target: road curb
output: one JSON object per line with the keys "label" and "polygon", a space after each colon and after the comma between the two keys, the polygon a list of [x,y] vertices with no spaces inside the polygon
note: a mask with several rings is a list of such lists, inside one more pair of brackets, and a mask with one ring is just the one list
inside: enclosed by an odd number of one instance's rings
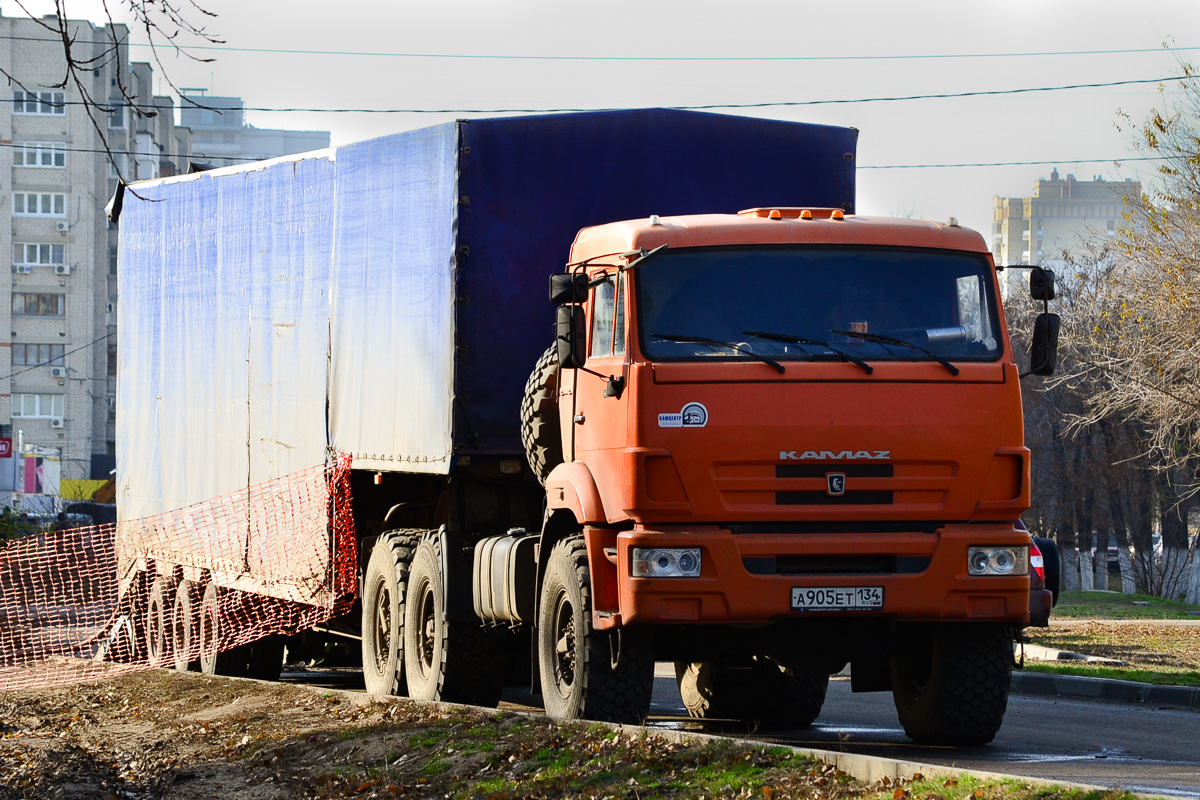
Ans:
{"label": "road curb", "polygon": [[1019,694],[1066,697],[1195,709],[1200,710],[1200,688],[1179,686],[1158,685],[1110,679],[1032,672],[1015,671],[1012,676],[1012,692]]}

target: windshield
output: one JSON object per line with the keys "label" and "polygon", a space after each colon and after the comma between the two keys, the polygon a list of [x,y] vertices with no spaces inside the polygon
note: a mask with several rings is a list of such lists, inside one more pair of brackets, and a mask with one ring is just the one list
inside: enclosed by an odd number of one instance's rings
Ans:
{"label": "windshield", "polygon": [[898,360],[994,360],[1000,357],[999,324],[988,261],[981,255],[935,250],[830,246],[703,248],[668,251],[638,272],[636,290],[641,351],[653,360],[750,359],[747,350],[779,360],[842,359],[847,355],[871,361]]}

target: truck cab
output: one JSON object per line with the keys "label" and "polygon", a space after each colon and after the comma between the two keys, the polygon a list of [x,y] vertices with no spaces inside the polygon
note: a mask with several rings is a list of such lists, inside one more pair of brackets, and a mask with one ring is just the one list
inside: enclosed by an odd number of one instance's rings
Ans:
{"label": "truck cab", "polygon": [[[990,741],[1004,712],[1013,633],[1028,621],[1030,535],[1015,524],[1029,504],[1030,451],[1024,446],[1019,378],[990,253],[980,235],[952,224],[852,216],[833,208],[755,208],[736,214],[652,218],[593,227],[580,232],[558,287],[573,286],[559,312],[557,407],[563,459],[546,477],[548,508],[582,528],[591,585],[590,625],[597,631],[653,629],[658,659],[676,660],[686,701],[688,673],[704,684],[689,690],[712,695],[718,685],[774,684],[777,672],[818,683],[850,662],[856,690],[892,690],[909,735],[925,741]],[[981,711],[973,698],[965,719],[944,720],[946,703],[930,676],[957,669],[959,656],[984,662],[997,699]]]}

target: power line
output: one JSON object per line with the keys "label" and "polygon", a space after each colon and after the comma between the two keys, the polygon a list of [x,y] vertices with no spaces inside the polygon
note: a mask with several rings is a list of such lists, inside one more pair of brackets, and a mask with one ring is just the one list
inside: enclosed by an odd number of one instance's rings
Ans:
{"label": "power line", "polygon": [[[1164,159],[1154,157],[1117,157],[1113,158],[1078,159],[1060,159],[1016,161],[946,163],[873,165],[858,164],[856,169],[913,169],[936,168],[972,167],[1034,166],[1045,165],[1159,161]],[[109,150],[98,148],[66,148],[54,148],[59,152],[145,157],[147,154],[133,151]],[[155,155],[160,158],[181,159],[204,159],[208,157],[201,154],[160,153]],[[227,161],[239,161],[250,163],[259,160],[251,157],[217,156],[216,158]],[[0,142],[0,148],[11,148],[19,146],[25,143]]]}
{"label": "power line", "polygon": [[[1072,84],[1052,86],[911,95],[793,101],[777,101],[754,103],[721,103],[663,106],[668,109],[679,110],[752,109],[756,108],[834,105],[940,99],[950,99],[1035,93],[1165,83],[1175,80],[1190,80],[1189,76],[1168,76],[1160,78]],[[582,107],[533,108],[355,108],[245,107],[206,110],[223,111],[249,111],[279,113],[451,114],[495,114],[578,113],[629,110],[621,107],[586,108]],[[133,105],[136,110],[175,110],[176,105]],[[63,101],[53,105],[96,105],[80,101]],[[114,104],[124,108],[129,104]],[[197,108],[205,109],[202,103]]]}
{"label": "power line", "polygon": [[[1096,50],[926,54],[803,56],[672,56],[650,55],[619,56],[611,55],[574,55],[498,54],[387,52],[377,51],[305,50],[300,49],[239,47],[224,45],[179,45],[182,50],[298,55],[321,55],[398,58],[409,59],[542,61],[663,62],[796,62],[935,60],[1118,55],[1194,51],[1200,47],[1164,47]],[[61,43],[61,39],[40,37],[0,36],[0,39]],[[76,40],[81,44],[113,45],[113,40]],[[149,43],[124,42],[130,47],[151,47]]]}
{"label": "power line", "polygon": [[1039,160],[1025,161],[989,162],[940,163],[930,164],[865,165],[859,164],[855,167],[860,170],[869,169],[918,169],[941,168],[993,167],[1016,166],[1040,166],[1074,164],[1160,161],[1164,159],[1154,157],[1130,157],[1110,159]]}
{"label": "power line", "polygon": [[[13,372],[6,376],[0,376],[0,380],[6,380],[44,366],[55,366],[52,362],[59,359],[52,359],[44,362],[26,367],[25,369]],[[68,351],[64,352],[63,357],[82,350],[90,348],[101,342],[111,338],[114,334],[110,332],[86,344],[80,346]]]}

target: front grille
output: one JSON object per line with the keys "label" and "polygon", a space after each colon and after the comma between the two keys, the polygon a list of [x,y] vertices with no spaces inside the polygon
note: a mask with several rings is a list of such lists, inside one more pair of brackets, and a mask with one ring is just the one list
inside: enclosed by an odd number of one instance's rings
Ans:
{"label": "front grille", "polygon": [[824,492],[816,491],[778,491],[776,495],[776,505],[887,505],[893,503],[893,491],[848,491],[841,495],[830,495]]}
{"label": "front grille", "polygon": [[820,521],[812,522],[737,522],[721,523],[721,526],[736,535],[789,534],[889,534],[920,533],[932,534],[949,523],[941,521],[889,521],[875,522],[871,521],[855,522]]}
{"label": "front grille", "polygon": [[805,556],[743,557],[744,566],[749,573],[759,575],[872,575],[895,574],[919,574],[927,569],[931,560],[928,556],[869,555],[860,556],[848,555],[836,556]]}
{"label": "front grille", "polygon": [[894,476],[894,466],[890,463],[885,464],[844,464],[840,465],[818,464],[782,464],[776,466],[776,478],[823,478],[830,473],[842,473],[848,478],[890,478]]}

